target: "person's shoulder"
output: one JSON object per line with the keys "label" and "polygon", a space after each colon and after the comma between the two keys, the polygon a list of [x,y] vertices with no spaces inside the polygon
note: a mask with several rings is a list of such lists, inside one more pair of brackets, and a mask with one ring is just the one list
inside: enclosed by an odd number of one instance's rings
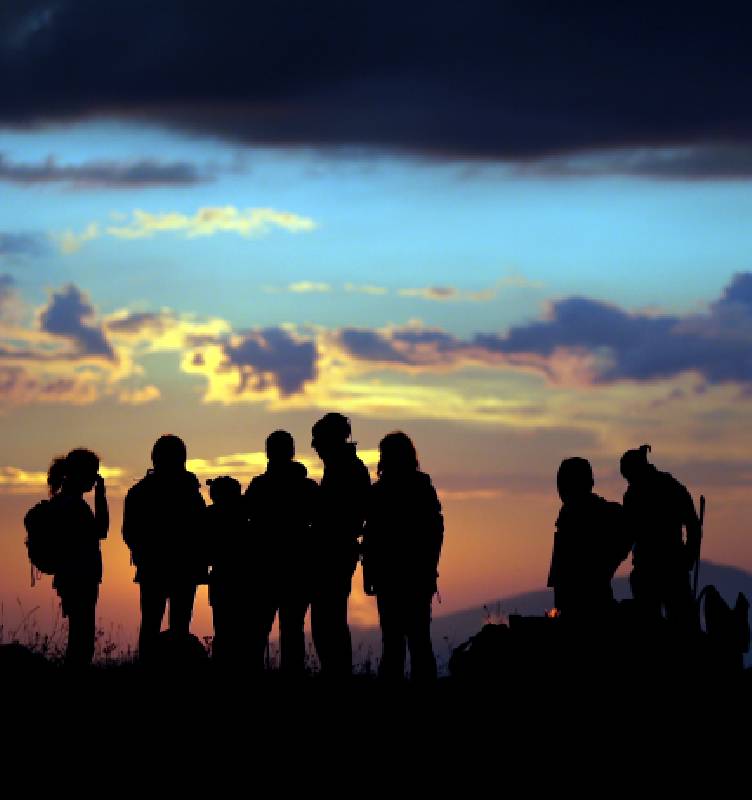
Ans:
{"label": "person's shoulder", "polygon": [[359,456],[356,456],[355,460],[354,460],[359,478],[367,480],[370,485],[370,474],[368,468]]}
{"label": "person's shoulder", "polygon": [[659,483],[664,490],[674,492],[677,496],[682,497],[690,496],[689,491],[683,483],[670,473],[661,471],[657,471],[657,479]]}
{"label": "person's shoulder", "polygon": [[153,475],[151,472],[147,472],[144,476],[136,481],[126,492],[126,499],[131,498],[135,498],[149,491],[153,483]]}
{"label": "person's shoulder", "polygon": [[184,479],[187,486],[191,488],[191,489],[200,490],[200,481],[196,474],[190,471],[186,470]]}
{"label": "person's shoulder", "polygon": [[593,492],[592,496],[595,503],[604,511],[616,514],[621,513],[623,510],[622,505],[618,502],[609,500]]}

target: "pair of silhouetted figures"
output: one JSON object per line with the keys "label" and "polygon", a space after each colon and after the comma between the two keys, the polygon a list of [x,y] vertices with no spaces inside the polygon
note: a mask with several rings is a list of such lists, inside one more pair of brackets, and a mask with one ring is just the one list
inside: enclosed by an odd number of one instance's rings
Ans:
{"label": "pair of silhouetted figures", "polygon": [[556,608],[569,620],[590,620],[610,613],[614,603],[611,581],[618,567],[632,551],[633,563],[630,584],[637,609],[646,619],[659,617],[665,609],[666,619],[688,630],[698,625],[695,599],[690,582],[690,571],[698,563],[701,539],[701,521],[688,490],[670,474],[658,470],[647,461],[648,444],[627,452],[621,458],[621,472],[628,484],[622,504],[607,501],[593,492],[594,480],[590,462],[581,458],[569,458],[562,462],[557,475],[557,485],[562,505],[557,521],[548,585],[554,589]]}
{"label": "pair of silhouetted figures", "polygon": [[[131,553],[140,590],[141,620],[139,651],[141,660],[159,660],[163,642],[187,640],[197,586],[208,581],[215,631],[212,656],[220,663],[257,671],[263,668],[265,650],[275,616],[279,614],[281,670],[289,675],[301,675],[305,669],[304,618],[310,606],[312,638],[323,674],[338,677],[352,673],[352,649],[346,609],[357,562],[362,557],[366,593],[376,596],[383,641],[380,675],[397,678],[404,676],[406,647],[410,649],[412,678],[435,679],[436,665],[430,638],[431,607],[443,537],[441,506],[429,476],[421,472],[413,442],[399,431],[382,438],[375,485],[352,443],[349,419],[329,412],[312,427],[312,445],[325,466],[320,484],[307,477],[306,467],[296,461],[293,437],[277,430],[266,439],[267,469],[242,492],[239,481],[225,475],[209,481],[211,504],[207,509],[197,477],[186,469],[187,452],[184,442],[173,434],[160,437],[151,451],[152,469],[126,493],[122,533]],[[49,475],[51,499],[35,506],[26,517],[31,563],[55,575],[54,583],[69,621],[68,662],[90,663],[94,648],[94,613],[102,571],[99,541],[108,534],[107,504],[97,456],[80,448],[53,462]],[[169,638],[159,635],[165,609],[169,608]],[[96,486],[94,513],[82,496]],[[57,550],[47,562],[42,556],[52,539]]]}

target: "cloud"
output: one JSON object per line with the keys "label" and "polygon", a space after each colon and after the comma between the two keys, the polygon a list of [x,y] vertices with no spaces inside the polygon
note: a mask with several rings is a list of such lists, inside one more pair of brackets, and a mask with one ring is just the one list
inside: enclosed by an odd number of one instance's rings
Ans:
{"label": "cloud", "polygon": [[6,314],[8,309],[14,301],[15,295],[15,282],[11,275],[3,274],[0,277],[0,318],[3,318]]}
{"label": "cloud", "polygon": [[[58,0],[52,7],[16,3],[3,12],[0,39],[0,119],[7,125],[38,124],[99,116],[143,119],[247,143],[271,145],[369,146],[443,157],[531,160],[557,153],[632,146],[693,146],[699,142],[748,144],[752,135],[752,112],[746,100],[744,79],[752,67],[748,36],[751,12],[739,2],[712,15],[703,6],[683,5],[679,16],[671,3],[613,6],[467,2],[458,14],[455,2],[349,3],[331,0],[312,6],[303,0],[243,6],[219,0],[209,11],[187,10],[179,0],[163,0],[157,14],[145,0],[118,0],[97,4]],[[170,59],[164,57],[164,42],[170,42]]]}
{"label": "cloud", "polygon": [[122,162],[110,161],[86,162],[79,164],[60,164],[51,156],[42,162],[29,164],[12,162],[0,153],[0,180],[23,186],[57,183],[62,183],[77,188],[146,188],[154,186],[182,186],[198,184],[209,179],[201,174],[195,165],[189,162],[165,162],[149,159],[145,159]]}
{"label": "cloud", "polygon": [[609,384],[621,381],[652,381],[668,379],[687,373],[695,373],[710,384],[733,383],[752,386],[752,272],[736,275],[718,300],[710,305],[706,313],[683,315],[626,311],[615,305],[584,297],[570,297],[552,302],[544,318],[513,327],[504,333],[479,333],[468,339],[461,339],[439,328],[427,328],[417,324],[376,329],[343,328],[336,337],[348,355],[362,361],[410,370],[438,370],[480,365],[535,370],[553,381],[592,384]]}
{"label": "cloud", "polygon": [[331,287],[328,283],[305,281],[301,281],[287,285],[288,290],[293,293],[326,293],[331,291]]}
{"label": "cloud", "polygon": [[460,302],[464,301],[481,302],[493,300],[498,294],[497,290],[493,288],[477,291],[464,291],[452,286],[428,286],[430,287],[407,288],[398,289],[397,294],[404,297],[416,297],[425,300],[442,302],[447,301]]}
{"label": "cloud", "polygon": [[233,206],[201,208],[194,215],[187,215],[177,212],[171,212],[154,214],[137,209],[133,213],[130,223],[125,226],[109,226],[106,233],[117,238],[132,239],[150,237],[157,233],[181,231],[185,233],[189,238],[214,235],[219,232],[232,232],[245,237],[264,235],[275,227],[294,233],[312,231],[317,225],[312,219],[289,212],[281,211],[270,208],[254,208],[240,210]]}
{"label": "cloud", "polygon": [[0,232],[0,257],[36,256],[45,254],[48,249],[47,243],[44,238],[36,234]]}
{"label": "cloud", "polygon": [[263,390],[271,386],[276,387],[282,396],[299,393],[306,382],[314,380],[316,376],[317,353],[315,343],[301,338],[281,328],[266,328],[255,331],[248,331],[231,337],[222,347],[225,358],[223,367],[237,369],[240,376],[238,391],[242,393],[248,389]]}
{"label": "cloud", "polygon": [[99,393],[95,384],[85,376],[35,375],[24,366],[16,365],[0,365],[0,406],[15,405],[27,405],[33,403],[62,403],[74,405],[92,404],[97,398]]}
{"label": "cloud", "polygon": [[[210,457],[200,457],[187,459],[186,467],[202,479],[228,474],[233,476],[244,483],[265,471],[267,466],[267,459],[265,451],[252,451],[227,454]],[[320,479],[323,473],[322,463],[316,458],[310,458],[298,455],[296,457],[306,468],[310,477]],[[379,459],[379,453],[377,449],[359,449],[358,454],[364,464],[374,472]]]}
{"label": "cloud", "polygon": [[61,290],[52,294],[48,306],[42,310],[40,317],[40,329],[47,333],[65,338],[73,342],[76,348],[76,355],[102,357],[109,360],[115,360],[115,355],[112,346],[108,340],[102,327],[91,321],[95,314],[94,309],[84,294],[74,284],[69,284]]}
{"label": "cloud", "polygon": [[103,228],[98,222],[90,222],[80,234],[69,229],[53,236],[63,254],[72,254],[80,250],[85,243],[106,235],[120,239],[131,240],[149,238],[162,233],[182,233],[188,238],[210,236],[222,232],[230,232],[247,238],[267,235],[274,227],[292,233],[308,232],[316,229],[316,224],[312,219],[289,212],[266,208],[255,208],[240,210],[232,206],[218,207],[201,207],[193,216],[177,212],[153,213],[135,209],[126,225],[109,225]]}
{"label": "cloud", "polygon": [[560,155],[522,164],[518,168],[522,173],[554,177],[595,177],[611,175],[620,175],[671,180],[747,180],[752,178],[752,144],[731,144],[688,145],[687,147],[621,148],[614,151],[603,152],[593,151],[572,156]]}
{"label": "cloud", "polygon": [[138,406],[147,404],[157,400],[162,396],[159,388],[153,385],[147,385],[142,387],[123,389],[118,393],[118,400],[121,404]]}
{"label": "cloud", "polygon": [[100,229],[98,223],[90,223],[78,234],[71,230],[67,230],[61,233],[53,236],[56,241],[61,252],[66,255],[70,255],[79,251],[86,243],[100,237]]}
{"label": "cloud", "polygon": [[710,384],[733,383],[747,384],[752,382],[752,273],[737,274],[719,300],[711,305],[707,314],[677,315],[628,312],[613,305],[581,297],[563,299],[552,304],[546,319],[513,328],[502,337],[494,334],[475,336],[475,344],[504,355],[542,357],[551,361],[559,351],[566,351],[583,357],[592,383],[609,383],[621,380],[647,381],[665,379],[688,372],[697,373]]}
{"label": "cloud", "polygon": [[344,286],[345,291],[349,293],[357,293],[377,296],[386,295],[389,291],[387,287],[369,284],[359,285],[351,283],[346,283]]}
{"label": "cloud", "polygon": [[[0,493],[15,494],[37,494],[47,490],[47,471],[29,470],[9,465],[0,465]],[[124,475],[124,469],[117,467],[111,467],[101,464],[99,472],[107,481],[117,483]]]}
{"label": "cloud", "polygon": [[168,311],[163,312],[123,312],[117,316],[109,318],[106,322],[106,326],[109,331],[117,334],[132,335],[140,335],[146,333],[162,333],[176,323],[176,318]]}

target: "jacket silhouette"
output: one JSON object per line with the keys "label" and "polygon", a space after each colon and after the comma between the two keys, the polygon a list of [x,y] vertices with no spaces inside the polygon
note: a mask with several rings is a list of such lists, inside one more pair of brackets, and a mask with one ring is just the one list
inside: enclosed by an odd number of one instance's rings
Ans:
{"label": "jacket silhouette", "polygon": [[701,531],[699,520],[691,495],[684,486],[669,473],[660,471],[647,461],[648,444],[638,449],[627,451],[621,459],[621,471],[628,483],[623,502],[626,519],[634,537],[633,566],[630,582],[634,598],[646,615],[659,616],[664,608],[668,619],[686,627],[695,627],[698,623],[689,577],[689,571],[699,556]]}
{"label": "jacket silhouette", "polygon": [[562,462],[557,475],[557,487],[563,503],[556,522],[552,556],[547,585],[554,589],[555,605],[565,619],[586,619],[609,612],[613,606],[612,579],[616,570],[629,554],[632,543],[622,508],[618,503],[608,501],[593,492],[594,480],[589,462],[581,458],[570,458]]}
{"label": "jacket silhouette", "polygon": [[135,581],[140,584],[141,607],[141,626],[139,638],[139,650],[141,658],[148,658],[157,642],[165,609],[169,600],[169,630],[177,637],[188,636],[197,584],[207,580],[207,560],[205,538],[205,504],[197,477],[185,469],[186,451],[184,443],[177,436],[167,435],[157,440],[152,451],[153,468],[127,492],[124,505],[122,533],[136,568]]}
{"label": "jacket silhouette", "polygon": [[305,465],[293,460],[295,451],[293,437],[285,431],[274,431],[266,440],[268,463],[266,472],[253,478],[245,493],[246,512],[249,516],[253,538],[261,558],[260,565],[262,571],[257,580],[259,591],[254,628],[254,658],[258,660],[268,639],[277,611],[279,615],[281,670],[288,675],[303,674],[305,662],[304,622],[311,594],[312,525],[317,507],[319,486],[307,476]]}
{"label": "jacket silhouette", "polygon": [[[103,479],[98,475],[99,458],[91,451],[80,448],[72,451],[67,456],[54,460],[48,472],[48,483],[51,495],[49,512],[61,544],[58,548],[58,562],[52,584],[60,598],[63,614],[68,620],[68,637],[65,660],[66,665],[78,667],[88,665],[94,656],[96,634],[95,615],[102,572],[100,540],[106,538],[109,525],[109,515]],[[94,492],[94,512],[82,496],[93,488]]]}
{"label": "jacket silhouette", "polygon": [[415,680],[436,678],[436,664],[430,637],[431,603],[437,588],[437,568],[443,540],[443,520],[440,503],[429,476],[419,470],[417,458],[412,442],[404,433],[396,432],[385,437],[380,444],[379,478],[370,491],[363,543],[363,574],[366,594],[376,594],[381,629],[383,649],[379,672],[382,677],[400,679],[404,676],[406,643],[411,655],[411,676]]}
{"label": "jacket silhouette", "polygon": [[211,566],[209,578],[209,601],[212,608],[214,632],[212,655],[217,662],[247,668],[251,648],[249,640],[249,621],[254,609],[253,596],[248,587],[253,584],[252,569],[257,569],[258,554],[253,551],[249,521],[239,482],[232,477],[222,476],[208,481],[212,503],[205,511],[206,559]]}
{"label": "jacket silhouette", "polygon": [[312,428],[312,446],[325,464],[313,530],[313,551],[311,559],[311,623],[313,639],[323,675],[333,677],[342,677],[352,674],[352,644],[347,619],[347,609],[352,579],[357,564],[370,483],[368,470],[357,455],[355,444],[349,441],[351,430],[349,420],[341,414],[329,413],[317,422]]}

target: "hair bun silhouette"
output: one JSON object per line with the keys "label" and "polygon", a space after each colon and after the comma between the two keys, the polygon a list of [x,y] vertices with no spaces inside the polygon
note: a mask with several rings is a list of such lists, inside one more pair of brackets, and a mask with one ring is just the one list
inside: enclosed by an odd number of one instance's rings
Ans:
{"label": "hair bun silhouette", "polygon": [[626,451],[621,458],[620,465],[620,470],[623,477],[629,481],[633,477],[646,469],[649,465],[647,457],[652,448],[649,444],[642,444],[639,448]]}

